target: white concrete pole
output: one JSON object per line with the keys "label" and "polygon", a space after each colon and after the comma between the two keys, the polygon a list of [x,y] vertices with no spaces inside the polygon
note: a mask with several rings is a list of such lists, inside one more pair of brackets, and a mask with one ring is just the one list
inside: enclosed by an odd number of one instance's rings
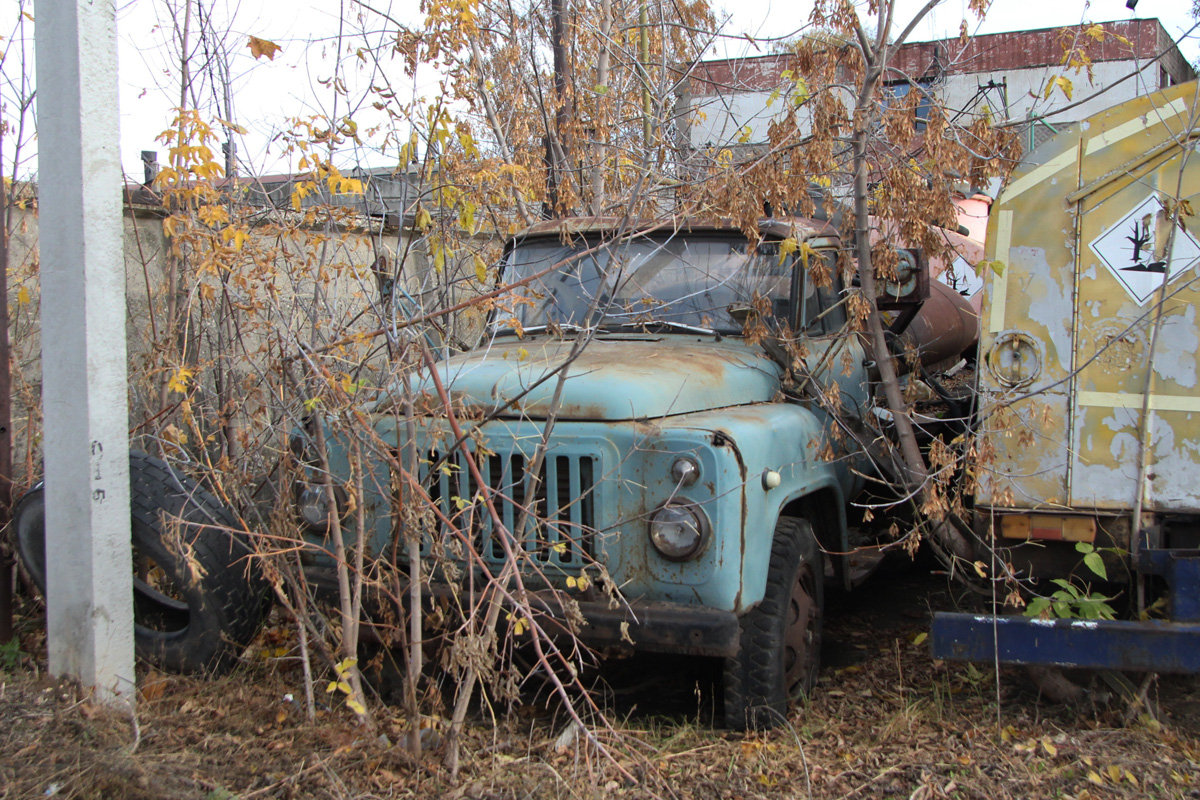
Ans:
{"label": "white concrete pole", "polygon": [[115,0],[36,0],[36,24],[42,346],[49,665],[51,674],[73,676],[105,698],[133,700],[134,680],[125,315],[126,310],[122,228],[122,172],[120,167]]}

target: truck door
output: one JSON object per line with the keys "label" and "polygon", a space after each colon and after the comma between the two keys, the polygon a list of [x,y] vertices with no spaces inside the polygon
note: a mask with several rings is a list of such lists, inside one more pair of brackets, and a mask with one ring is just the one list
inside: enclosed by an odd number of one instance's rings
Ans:
{"label": "truck door", "polygon": [[[1069,492],[1071,507],[1116,510],[1133,508],[1140,492],[1145,511],[1193,511],[1200,506],[1200,397],[1197,391],[1197,352],[1200,347],[1196,315],[1200,260],[1199,226],[1189,207],[1200,208],[1200,161],[1166,139],[1166,148],[1146,145],[1153,126],[1159,139],[1176,136],[1187,115],[1174,124],[1145,125],[1122,141],[1110,131],[1098,131],[1084,145],[1085,158],[1082,188],[1066,198],[1076,206],[1078,224],[1074,329],[1074,374],[1070,409],[1072,426]],[[1174,218],[1178,195],[1185,201],[1180,219]],[[1159,330],[1151,352],[1157,319]]]}
{"label": "truck door", "polygon": [[839,396],[837,402],[844,411],[856,418],[861,418],[868,410],[869,390],[865,380],[865,350],[859,336],[849,328],[843,283],[837,269],[837,249],[820,247],[815,258],[810,256],[809,268],[805,269],[802,259],[797,255],[795,266],[798,289],[798,319],[796,327],[807,335],[808,363],[812,378],[825,392],[836,385]]}

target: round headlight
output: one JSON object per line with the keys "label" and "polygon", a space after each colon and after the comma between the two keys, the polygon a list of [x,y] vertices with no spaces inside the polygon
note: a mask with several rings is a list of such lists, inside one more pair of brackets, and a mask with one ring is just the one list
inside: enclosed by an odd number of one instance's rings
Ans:
{"label": "round headlight", "polygon": [[671,467],[671,475],[673,479],[679,487],[688,487],[696,483],[699,476],[700,470],[699,466],[694,458],[687,456],[681,456],[674,461]]}
{"label": "round headlight", "polygon": [[696,506],[675,504],[670,504],[660,508],[653,513],[650,519],[649,533],[651,541],[656,550],[665,558],[676,561],[684,561],[695,557],[701,551],[707,535],[708,524],[705,515]]}
{"label": "round headlight", "polygon": [[315,530],[323,531],[328,529],[330,524],[330,514],[324,486],[304,485],[297,494],[296,504],[298,513],[306,525]]}

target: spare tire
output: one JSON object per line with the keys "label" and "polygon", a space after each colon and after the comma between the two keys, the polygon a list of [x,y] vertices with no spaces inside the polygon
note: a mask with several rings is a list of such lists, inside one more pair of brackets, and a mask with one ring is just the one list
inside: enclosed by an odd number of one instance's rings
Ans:
{"label": "spare tire", "polygon": [[[164,669],[181,672],[222,672],[231,666],[257,632],[269,608],[269,591],[249,544],[232,514],[211,493],[161,460],[140,452],[130,451],[130,504],[134,575],[135,648],[138,656]],[[24,567],[44,593],[46,586],[44,487],[39,483],[15,505],[12,526],[16,547]]]}

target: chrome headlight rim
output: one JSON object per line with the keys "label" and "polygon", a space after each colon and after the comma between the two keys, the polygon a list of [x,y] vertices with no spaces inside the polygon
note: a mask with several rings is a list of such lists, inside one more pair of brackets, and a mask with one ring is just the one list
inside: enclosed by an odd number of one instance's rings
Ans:
{"label": "chrome headlight rim", "polygon": [[[679,563],[694,560],[704,551],[710,538],[711,525],[708,516],[698,503],[680,499],[675,499],[660,506],[649,516],[648,535],[651,545],[657,554],[666,560]],[[673,546],[668,538],[671,532],[667,526],[676,526],[682,522],[694,532],[694,541],[683,546]]]}
{"label": "chrome headlight rim", "polygon": [[324,484],[298,480],[294,487],[294,505],[296,513],[307,530],[320,533],[328,533],[332,526],[333,513],[337,513],[340,519],[347,504],[344,488],[334,485],[334,500],[336,512],[330,510]]}

